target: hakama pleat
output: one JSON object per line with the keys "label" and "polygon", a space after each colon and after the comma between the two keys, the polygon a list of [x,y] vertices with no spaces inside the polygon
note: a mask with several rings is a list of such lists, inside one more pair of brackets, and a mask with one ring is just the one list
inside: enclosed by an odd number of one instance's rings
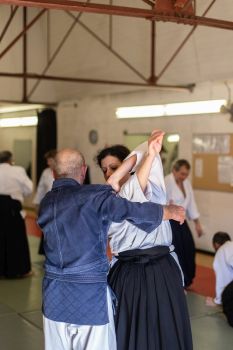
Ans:
{"label": "hakama pleat", "polygon": [[196,265],[195,264],[195,246],[192,234],[186,220],[181,226],[178,221],[170,220],[172,231],[173,239],[172,244],[174,245],[176,254],[177,254],[179,261],[181,267],[184,275],[184,283],[187,288],[192,282],[195,276]]}

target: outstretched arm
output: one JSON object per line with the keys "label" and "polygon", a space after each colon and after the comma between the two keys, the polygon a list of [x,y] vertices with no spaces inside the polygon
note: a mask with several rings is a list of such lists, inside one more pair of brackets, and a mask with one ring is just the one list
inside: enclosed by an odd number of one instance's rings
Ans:
{"label": "outstretched arm", "polygon": [[[164,133],[163,131],[155,129],[152,133],[148,140],[148,152],[145,156],[140,165],[136,173],[142,190],[144,192],[146,188],[149,174],[151,169],[152,164],[155,157],[161,150]],[[120,186],[119,181],[125,176],[132,170],[137,161],[137,157],[135,154],[123,161],[121,165],[109,178],[107,182],[111,185],[116,192],[120,191]]]}
{"label": "outstretched arm", "polygon": [[154,130],[148,140],[148,152],[145,156],[138,169],[136,173],[138,178],[139,183],[143,192],[145,191],[147,184],[148,179],[154,158],[158,155],[161,150],[163,137],[164,136],[164,132],[160,130]]}

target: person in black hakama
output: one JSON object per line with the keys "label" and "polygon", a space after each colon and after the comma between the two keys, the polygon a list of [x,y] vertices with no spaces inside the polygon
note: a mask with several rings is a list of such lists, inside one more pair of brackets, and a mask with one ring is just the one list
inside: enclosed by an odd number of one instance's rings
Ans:
{"label": "person in black hakama", "polygon": [[[125,221],[121,224],[112,223],[109,230],[110,246],[114,256],[108,279],[110,285],[117,299],[115,322],[118,350],[192,350],[192,340],[190,324],[182,282],[182,274],[171,246],[172,236],[169,221],[165,221],[148,235],[143,231],[132,226],[129,222]],[[121,181],[119,195],[132,201],[144,202],[148,200],[162,204],[166,203],[166,197],[162,165],[159,153],[161,146],[163,132],[155,129],[148,142],[138,146],[117,170],[113,171],[113,165],[117,164],[116,160],[117,154],[110,154],[106,155],[107,151],[100,153],[98,158],[105,177],[108,169],[111,176],[107,181],[116,189],[113,178],[121,174],[126,162],[136,155],[137,163],[136,173],[129,177],[125,183],[126,175]],[[142,170],[149,175],[147,183],[143,174],[143,184],[141,179]]]}
{"label": "person in black hakama", "polygon": [[[181,205],[185,208],[187,218],[193,221],[198,238],[203,235],[203,230],[199,220],[200,215],[198,211],[191,184],[188,179],[191,167],[188,161],[184,159],[180,159],[175,162],[171,173],[165,177],[165,181],[167,197],[167,202]],[[176,224],[178,223],[171,219],[171,225],[173,237],[173,244],[175,247],[175,251],[178,257],[184,276],[185,287],[190,286],[195,276],[195,271],[196,267],[195,260],[195,246],[193,236],[186,219],[182,225]]]}
{"label": "person in black hakama", "polygon": [[27,239],[24,219],[21,214],[23,197],[30,194],[32,191],[32,182],[28,177],[24,168],[12,165],[12,153],[8,151],[0,152],[0,275],[6,277],[12,278],[25,276],[31,272],[31,266],[29,248]]}

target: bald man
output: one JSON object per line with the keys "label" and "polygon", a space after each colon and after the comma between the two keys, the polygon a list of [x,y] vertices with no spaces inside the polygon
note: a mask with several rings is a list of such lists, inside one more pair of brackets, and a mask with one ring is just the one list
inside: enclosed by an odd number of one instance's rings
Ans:
{"label": "bald man", "polygon": [[43,313],[45,340],[45,350],[116,350],[116,345],[111,295],[107,282],[107,276],[109,265],[106,255],[107,233],[111,222],[121,222],[126,219],[139,228],[149,233],[157,227],[162,221],[172,218],[182,222],[184,218],[184,208],[172,205],[167,206],[151,203],[132,203],[123,198],[117,197],[109,185],[83,185],[86,169],[84,158],[77,150],[65,149],[57,153],[55,160],[54,174],[55,178],[52,189],[42,200],[40,207],[38,222],[44,234],[45,266],[45,274],[43,282]]}

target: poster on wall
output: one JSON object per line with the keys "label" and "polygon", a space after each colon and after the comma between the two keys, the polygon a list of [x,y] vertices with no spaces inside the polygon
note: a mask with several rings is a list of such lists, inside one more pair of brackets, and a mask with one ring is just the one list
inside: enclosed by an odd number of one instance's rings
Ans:
{"label": "poster on wall", "polygon": [[233,157],[229,156],[219,156],[218,159],[218,179],[219,183],[226,184],[233,186]]}
{"label": "poster on wall", "polygon": [[193,187],[197,189],[220,191],[229,192],[227,193],[233,192],[233,133],[228,134],[193,134],[193,153],[192,157],[193,171]]}
{"label": "poster on wall", "polygon": [[195,176],[199,178],[203,177],[203,160],[201,158],[197,158],[196,160],[195,158]]}
{"label": "poster on wall", "polygon": [[205,153],[210,154],[229,154],[230,150],[230,135],[228,134],[197,134],[199,135],[194,135],[193,140],[193,153],[197,153],[201,154]]}

